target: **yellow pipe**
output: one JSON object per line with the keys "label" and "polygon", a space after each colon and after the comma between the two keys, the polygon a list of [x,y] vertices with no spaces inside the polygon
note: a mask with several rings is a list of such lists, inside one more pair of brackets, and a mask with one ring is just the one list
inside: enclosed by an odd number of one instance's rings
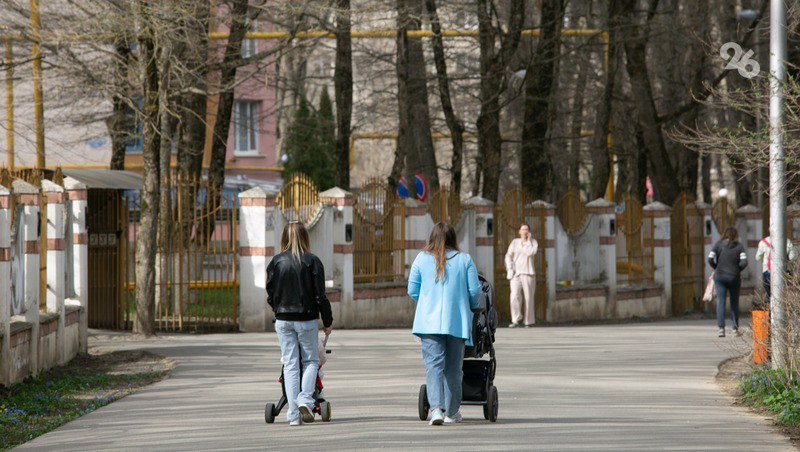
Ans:
{"label": "yellow pipe", "polygon": [[6,129],[7,151],[7,163],[10,170],[15,170],[15,154],[14,131],[14,109],[13,105],[14,101],[13,90],[13,49],[12,42],[7,40],[5,43],[5,62],[6,68],[5,73],[6,77],[5,81],[6,97]]}
{"label": "yellow pipe", "polygon": [[44,121],[43,108],[42,69],[41,63],[42,59],[41,50],[40,46],[41,42],[41,23],[38,0],[30,0],[31,31],[32,39],[33,94],[34,104],[34,111],[36,142],[37,168],[45,168],[45,162]]}
{"label": "yellow pipe", "polygon": [[[68,165],[48,166],[44,168],[46,169],[54,170],[58,167],[65,169],[110,169],[109,165],[101,164],[90,164],[86,165]],[[276,166],[239,166],[235,167],[231,166],[226,169],[231,169],[253,171],[268,171],[281,172],[285,168]],[[133,169],[139,169],[143,168],[143,164],[126,164],[126,168]],[[25,166],[16,168],[21,170],[28,169],[33,169],[37,167]],[[177,164],[173,162],[170,168],[177,168]],[[208,166],[204,166],[203,169],[208,169]]]}

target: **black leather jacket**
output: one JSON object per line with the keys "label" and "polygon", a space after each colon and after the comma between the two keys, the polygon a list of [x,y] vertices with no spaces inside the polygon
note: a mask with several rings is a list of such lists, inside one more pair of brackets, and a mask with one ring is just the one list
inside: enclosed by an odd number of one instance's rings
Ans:
{"label": "black leather jacket", "polygon": [[281,320],[299,321],[314,320],[321,316],[325,328],[331,326],[333,320],[330,303],[326,296],[325,285],[324,267],[318,257],[310,253],[304,253],[299,261],[292,256],[291,252],[287,251],[276,255],[271,261],[267,269],[267,284],[268,302],[275,313],[276,319]]}

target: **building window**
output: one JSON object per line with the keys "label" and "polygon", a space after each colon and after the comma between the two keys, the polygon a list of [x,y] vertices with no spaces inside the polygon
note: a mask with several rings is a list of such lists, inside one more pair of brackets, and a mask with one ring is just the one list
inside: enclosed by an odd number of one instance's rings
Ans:
{"label": "building window", "polygon": [[241,100],[234,103],[235,154],[258,154],[258,133],[260,101],[249,101]]}
{"label": "building window", "polygon": [[[141,116],[133,109],[129,106],[126,111],[125,118],[126,124],[125,129],[127,134],[125,137],[125,146],[126,154],[140,154],[142,151],[142,137],[143,137]],[[136,104],[139,111],[142,109],[142,95],[136,95],[131,98],[131,102]]]}
{"label": "building window", "polygon": [[[242,42],[241,55],[243,59],[251,58],[253,56],[258,53],[258,40],[254,39],[244,39]],[[257,31],[256,21],[251,23],[249,28],[249,32],[253,32]]]}

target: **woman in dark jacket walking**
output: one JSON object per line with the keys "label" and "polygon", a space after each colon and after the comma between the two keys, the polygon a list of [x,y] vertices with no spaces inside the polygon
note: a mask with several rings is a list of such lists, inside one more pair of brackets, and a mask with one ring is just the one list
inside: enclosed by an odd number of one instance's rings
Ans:
{"label": "woman in dark jacket walking", "polygon": [[314,401],[313,396],[319,364],[318,326],[317,320],[321,315],[325,334],[330,335],[333,321],[330,303],[326,296],[325,287],[324,267],[318,257],[309,252],[309,235],[302,223],[289,223],[284,227],[281,238],[281,253],[274,257],[267,268],[267,284],[268,302],[274,311],[276,319],[275,329],[279,340],[284,368],[284,383],[288,404],[287,419],[292,426],[300,425],[301,421],[309,423],[314,421]]}
{"label": "woman in dark jacket walking", "polygon": [[719,329],[719,337],[725,337],[725,309],[726,295],[730,292],[730,299],[731,315],[733,331],[737,336],[741,335],[739,328],[739,299],[741,284],[741,272],[748,266],[747,257],[744,247],[738,240],[738,232],[734,227],[729,227],[725,231],[721,240],[715,244],[708,256],[708,262],[715,271],[714,277],[715,289],[717,297],[717,321]]}

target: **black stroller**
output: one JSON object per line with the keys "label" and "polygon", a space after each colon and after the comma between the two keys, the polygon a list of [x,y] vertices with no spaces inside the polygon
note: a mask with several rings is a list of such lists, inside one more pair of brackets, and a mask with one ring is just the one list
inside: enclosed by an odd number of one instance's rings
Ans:
{"label": "black stroller", "polygon": [[[496,371],[496,362],[494,345],[496,328],[498,323],[497,314],[494,304],[492,285],[482,276],[478,276],[483,290],[479,307],[473,310],[473,327],[472,332],[473,346],[465,348],[465,358],[463,362],[462,399],[462,405],[479,405],[483,407],[484,418],[492,422],[497,422],[499,404],[497,388],[493,384]],[[418,407],[420,420],[427,420],[430,408],[427,397],[426,384],[420,386]],[[481,359],[488,354],[489,360]]]}
{"label": "black stroller", "polygon": [[[314,402],[313,413],[318,414],[323,422],[331,422],[332,415],[330,402],[326,401],[322,395],[324,387],[319,372],[316,379],[315,389],[313,394]],[[266,423],[274,423],[275,419],[280,413],[287,403],[286,390],[284,380],[283,366],[282,365],[279,383],[281,384],[282,394],[277,404],[267,403],[265,407],[265,419]],[[322,343],[322,348],[326,354],[332,353],[326,347],[328,336],[326,336]],[[321,362],[320,369],[324,366]],[[300,371],[302,375],[302,366]]]}

